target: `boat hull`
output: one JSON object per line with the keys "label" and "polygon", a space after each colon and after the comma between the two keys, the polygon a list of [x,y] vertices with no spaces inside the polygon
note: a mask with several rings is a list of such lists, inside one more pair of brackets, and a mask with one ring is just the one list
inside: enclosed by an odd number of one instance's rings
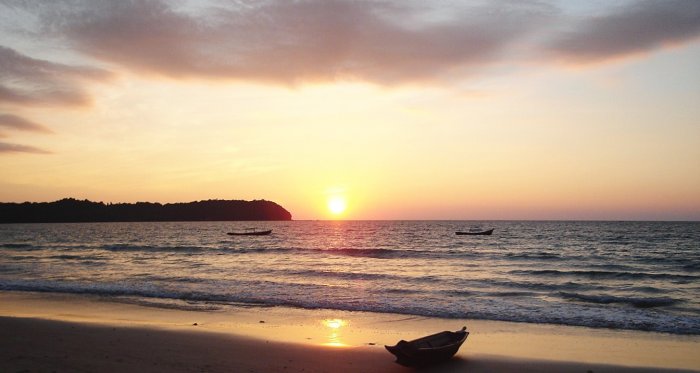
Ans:
{"label": "boat hull", "polygon": [[[396,363],[405,366],[423,366],[435,364],[444,361],[448,360],[454,356],[466,339],[469,333],[465,329],[455,332],[444,332],[422,338],[412,341],[401,341],[393,346],[384,346],[388,351],[396,356]],[[429,344],[425,341],[438,340],[441,336],[443,339],[447,336],[450,340],[446,344],[433,347],[424,347]]]}
{"label": "boat hull", "polygon": [[461,231],[455,232],[457,236],[458,235],[492,235],[494,229],[489,229],[489,230],[477,232],[465,232]]}
{"label": "boat hull", "polygon": [[243,232],[229,232],[226,234],[233,236],[260,236],[267,235],[271,234],[272,230],[267,230],[265,231]]}

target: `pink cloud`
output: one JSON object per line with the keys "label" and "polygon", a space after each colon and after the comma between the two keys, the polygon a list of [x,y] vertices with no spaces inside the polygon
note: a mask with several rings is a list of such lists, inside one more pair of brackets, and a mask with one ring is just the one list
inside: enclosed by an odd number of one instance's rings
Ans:
{"label": "pink cloud", "polygon": [[[403,0],[283,0],[218,2],[202,5],[196,2],[153,0],[112,1],[104,0],[59,0],[42,3],[11,1],[12,6],[23,7],[36,15],[43,29],[34,31],[37,36],[52,38],[91,57],[124,67],[134,72],[178,78],[236,79],[288,84],[308,81],[359,80],[387,85],[444,78],[455,72],[470,73],[483,67],[523,57],[523,50],[541,60],[557,59],[578,62],[599,62],[693,40],[700,35],[700,3],[696,0],[642,0],[604,7],[593,17],[565,13],[550,2],[537,0],[508,1],[430,2]],[[50,90],[45,94],[22,92],[0,85],[0,99],[16,102],[56,102],[79,104],[88,97],[79,90]],[[61,76],[91,76],[85,68],[61,69]]]}
{"label": "pink cloud", "polygon": [[19,116],[11,114],[0,114],[0,127],[2,127],[19,130],[41,132],[45,132],[50,133],[52,131],[42,125]]}
{"label": "pink cloud", "polygon": [[25,145],[15,144],[0,142],[0,154],[7,153],[23,153],[46,154],[51,154],[51,152],[38,148],[30,146]]}
{"label": "pink cloud", "polygon": [[19,105],[56,105],[67,106],[84,105],[90,102],[90,96],[83,86],[84,82],[90,80],[104,80],[111,74],[104,70],[91,67],[71,66],[33,58],[22,54],[12,49],[0,45],[0,103],[7,103]]}
{"label": "pink cloud", "polygon": [[[154,0],[123,2],[92,2],[84,8],[64,10],[61,19],[52,21],[52,31],[61,35],[81,51],[91,56],[138,71],[176,77],[198,77],[248,79],[286,84],[302,81],[324,81],[338,79],[355,79],[387,84],[432,79],[452,70],[478,67],[492,62],[512,44],[538,27],[552,15],[553,8],[537,2],[504,3],[507,9],[499,10],[483,4],[455,9],[425,9],[427,5],[410,5],[406,2],[380,1],[305,0],[301,1],[263,1],[235,7],[221,7],[196,13],[189,13],[171,8],[170,3]],[[436,21],[424,21],[421,14],[426,11],[437,11],[443,19]]]}

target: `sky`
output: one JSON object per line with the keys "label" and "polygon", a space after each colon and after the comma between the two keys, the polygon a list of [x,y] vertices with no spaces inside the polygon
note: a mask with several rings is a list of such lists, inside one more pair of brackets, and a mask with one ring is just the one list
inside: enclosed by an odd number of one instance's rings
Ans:
{"label": "sky", "polygon": [[580,1],[548,0],[494,1],[347,0],[223,1],[0,0],[0,202],[52,201],[67,197],[107,202],[183,202],[212,199],[272,199],[289,210],[295,219],[475,219],[700,220],[700,0]]}

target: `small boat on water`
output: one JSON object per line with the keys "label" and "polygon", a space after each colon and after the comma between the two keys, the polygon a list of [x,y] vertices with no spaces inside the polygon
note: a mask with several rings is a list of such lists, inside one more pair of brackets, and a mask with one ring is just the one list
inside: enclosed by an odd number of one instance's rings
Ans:
{"label": "small boat on water", "polygon": [[458,235],[492,235],[492,234],[494,230],[493,228],[488,230],[482,231],[459,231],[455,232],[457,236]]}
{"label": "small boat on water", "polygon": [[267,235],[271,234],[272,230],[263,230],[261,231],[255,230],[251,228],[251,229],[241,232],[229,232],[226,234],[233,236],[260,236]]}
{"label": "small boat on water", "polygon": [[406,366],[423,366],[447,360],[454,356],[466,339],[469,334],[466,330],[466,326],[460,330],[455,332],[445,331],[417,339],[410,341],[401,340],[395,346],[384,346],[388,351],[396,356],[396,363]]}

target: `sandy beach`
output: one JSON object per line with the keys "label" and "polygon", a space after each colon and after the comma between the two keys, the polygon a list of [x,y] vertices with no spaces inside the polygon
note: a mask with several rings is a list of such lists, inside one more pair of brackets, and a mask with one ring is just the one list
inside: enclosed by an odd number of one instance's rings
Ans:
{"label": "sandy beach", "polygon": [[427,370],[446,372],[619,372],[700,371],[699,337],[544,325],[470,320],[435,319],[402,315],[270,307],[255,307],[191,304],[145,304],[134,299],[16,292],[1,292],[0,297],[0,324],[4,337],[0,341],[0,372],[159,372],[402,372],[412,370],[395,364],[391,355],[384,350],[383,345],[446,329],[459,329],[464,323],[472,333],[454,360]]}

